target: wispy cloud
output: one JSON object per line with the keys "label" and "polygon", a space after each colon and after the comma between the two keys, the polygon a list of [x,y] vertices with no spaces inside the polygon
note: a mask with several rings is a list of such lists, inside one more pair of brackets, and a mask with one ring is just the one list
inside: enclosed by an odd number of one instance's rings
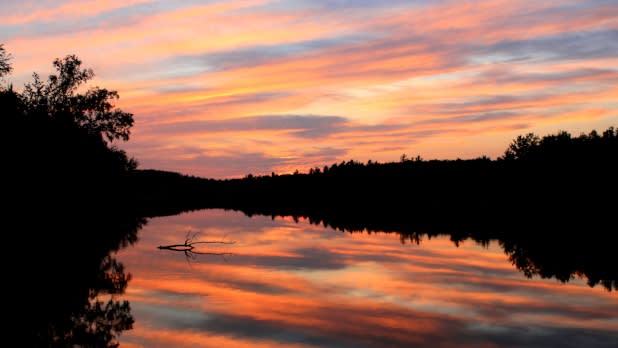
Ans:
{"label": "wispy cloud", "polygon": [[320,138],[339,131],[344,127],[348,121],[346,118],[335,116],[291,115],[263,115],[257,116],[232,119],[179,122],[153,126],[154,134],[159,132],[177,134],[216,132],[235,132],[269,130],[284,130],[289,131],[296,136],[308,138]]}
{"label": "wispy cloud", "polygon": [[[290,159],[323,148],[338,149],[341,161],[350,155],[359,160],[394,160],[402,153],[419,153],[425,158],[451,158],[501,154],[511,139],[522,132],[549,133],[561,128],[575,133],[612,126],[618,122],[618,106],[615,99],[618,76],[618,6],[611,0],[537,2],[496,0],[473,3],[454,1],[301,1],[297,0],[189,1],[178,3],[154,0],[118,2],[75,1],[0,3],[0,40],[15,58],[14,85],[27,81],[34,70],[45,76],[53,59],[74,52],[97,73],[96,84],[120,91],[119,106],[137,115],[134,135],[127,147],[146,164],[155,156],[145,152],[149,142],[159,148],[208,148],[211,155],[262,154],[270,168],[261,168],[268,172],[299,164],[301,170],[324,165],[331,157],[313,156],[308,160]],[[191,156],[171,151],[165,161],[179,164]],[[197,174],[215,176],[210,167],[195,167]]]}
{"label": "wispy cloud", "polygon": [[179,56],[172,58],[169,65],[199,65],[203,66],[205,71],[211,71],[226,70],[268,64],[272,62],[301,57],[305,54],[315,54],[327,49],[344,45],[348,45],[358,42],[362,42],[363,37],[347,36],[337,38],[325,38],[269,45],[257,45],[249,47],[237,48],[197,55]]}
{"label": "wispy cloud", "polygon": [[558,60],[578,60],[600,58],[615,58],[618,54],[618,29],[605,29],[582,32],[569,32],[548,36],[543,36],[526,40],[504,40],[492,45],[485,46],[479,49],[478,59],[483,60],[486,55],[490,57],[494,55],[507,59],[516,60],[521,59],[555,61]]}

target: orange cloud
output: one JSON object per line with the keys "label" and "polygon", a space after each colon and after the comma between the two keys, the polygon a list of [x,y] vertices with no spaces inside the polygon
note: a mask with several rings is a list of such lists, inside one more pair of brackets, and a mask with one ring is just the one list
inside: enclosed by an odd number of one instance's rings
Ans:
{"label": "orange cloud", "polygon": [[[74,52],[98,73],[94,84],[118,90],[121,96],[118,106],[137,115],[132,140],[124,146],[147,168],[157,167],[203,176],[228,177],[312,168],[347,159],[388,161],[397,159],[402,153],[415,153],[427,158],[466,158],[484,155],[498,157],[514,136],[531,131],[555,132],[559,129],[575,132],[603,129],[616,124],[618,118],[614,98],[617,79],[616,56],[617,9],[605,2],[517,2],[497,0],[474,4],[451,1],[426,4],[361,2],[338,7],[334,3],[276,2],[265,0],[249,0],[237,2],[213,2],[206,4],[105,3],[65,2],[51,7],[32,4],[27,15],[0,4],[3,34],[0,39],[14,56],[16,86],[27,79],[32,70],[45,75],[52,59]],[[318,140],[299,137],[301,133],[284,130],[201,130],[173,133],[174,124],[236,120],[275,115],[339,116],[347,120],[346,127],[339,127]],[[234,159],[256,158],[244,168],[234,164]],[[60,15],[71,20],[56,21]]]}

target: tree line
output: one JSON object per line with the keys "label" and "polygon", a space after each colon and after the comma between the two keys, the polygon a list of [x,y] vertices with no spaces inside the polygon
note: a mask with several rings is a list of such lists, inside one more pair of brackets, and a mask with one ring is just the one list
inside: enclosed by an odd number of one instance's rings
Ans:
{"label": "tree line", "polygon": [[[469,238],[483,242],[499,240],[516,265],[528,273],[567,279],[578,273],[585,274],[591,284],[603,283],[606,287],[616,288],[616,268],[606,267],[615,251],[610,241],[616,234],[615,213],[618,209],[615,192],[616,164],[618,157],[618,132],[614,127],[575,136],[563,131],[541,137],[531,133],[518,136],[506,148],[503,156],[493,160],[485,156],[466,160],[427,160],[402,156],[399,161],[381,163],[350,160],[311,169],[308,173],[253,175],[235,179],[215,180],[155,170],[137,170],[137,161],[115,146],[115,142],[128,140],[134,116],[114,107],[118,92],[97,87],[84,89],[84,84],[94,76],[75,55],[53,61],[56,72],[44,80],[37,75],[18,93],[10,84],[0,88],[0,109],[9,130],[3,138],[6,196],[15,211],[45,207],[58,209],[95,210],[112,205],[144,217],[166,215],[194,209],[217,208],[237,210],[249,215],[290,216],[348,232],[397,232],[403,240],[419,241],[424,236],[447,234],[456,242]],[[0,78],[11,72],[10,57],[0,45]]]}
{"label": "tree line", "polygon": [[[82,62],[74,54],[52,61],[56,72],[43,79],[35,72],[31,81],[19,93],[10,84],[0,87],[0,104],[5,124],[10,131],[3,138],[8,182],[22,183],[25,191],[34,194],[56,191],[76,192],[84,197],[106,192],[99,198],[119,199],[114,194],[137,199],[143,204],[176,204],[185,208],[207,205],[260,205],[283,209],[301,206],[331,207],[336,202],[343,202],[347,205],[373,205],[390,206],[399,199],[421,211],[445,206],[470,205],[463,202],[473,199],[482,209],[489,199],[516,201],[523,205],[533,204],[532,195],[559,197],[584,190],[591,194],[609,189],[601,186],[610,183],[618,145],[618,131],[612,127],[602,131],[574,136],[564,131],[540,137],[532,133],[518,136],[506,149],[503,156],[495,160],[484,157],[467,160],[424,160],[419,157],[411,159],[404,154],[399,162],[382,163],[371,161],[364,163],[352,160],[310,169],[308,173],[297,172],[292,175],[248,175],[243,178],[228,180],[213,180],[156,171],[137,171],[137,161],[115,146],[117,141],[127,141],[134,123],[133,114],[117,109],[113,103],[120,97],[116,91],[98,87],[84,87],[95,76],[91,69],[82,68]],[[10,56],[0,44],[0,79],[11,72]],[[522,192],[530,192],[530,198],[522,197]]]}

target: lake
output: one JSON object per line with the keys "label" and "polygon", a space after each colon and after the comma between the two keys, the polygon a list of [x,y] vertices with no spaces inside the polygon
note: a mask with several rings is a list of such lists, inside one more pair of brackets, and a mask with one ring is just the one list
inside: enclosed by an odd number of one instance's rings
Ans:
{"label": "lake", "polygon": [[[120,250],[114,257],[131,276],[123,294],[117,297],[129,302],[134,322],[132,330],[123,331],[119,337],[120,347],[574,347],[618,347],[618,294],[599,285],[592,287],[577,276],[565,283],[552,278],[528,277],[514,265],[497,240],[482,245],[469,239],[455,245],[448,236],[422,238],[419,243],[403,241],[397,233],[348,233],[290,218],[248,217],[238,212],[219,210],[201,210],[173,216],[152,218],[139,230],[137,242]],[[189,252],[159,249],[161,245],[184,244],[188,237],[191,241],[225,241],[234,244],[196,244]]]}

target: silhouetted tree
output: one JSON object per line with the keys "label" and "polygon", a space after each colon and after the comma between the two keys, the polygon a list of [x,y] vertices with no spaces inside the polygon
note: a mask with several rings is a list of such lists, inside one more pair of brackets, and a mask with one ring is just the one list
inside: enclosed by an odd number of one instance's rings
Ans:
{"label": "silhouetted tree", "polygon": [[[116,108],[113,103],[118,97],[118,92],[97,87],[85,89],[83,85],[94,76],[93,70],[80,67],[82,63],[75,55],[69,55],[62,59],[54,60],[53,65],[56,71],[44,80],[34,73],[32,82],[26,84],[21,92],[16,91],[11,87],[0,90],[0,107],[3,125],[8,130],[2,138],[3,167],[9,168],[9,183],[26,190],[14,198],[28,202],[39,202],[61,195],[85,202],[108,202],[118,196],[109,193],[118,192],[125,187],[122,183],[126,172],[136,169],[137,161],[127,156],[126,152],[110,144],[116,140],[128,140],[133,122],[133,115]],[[9,71],[7,54],[2,50],[3,73]]]}
{"label": "silhouetted tree", "polygon": [[12,71],[12,67],[9,62],[10,58],[11,58],[9,54],[6,51],[3,46],[3,44],[0,44],[0,78],[8,74]]}
{"label": "silhouetted tree", "polygon": [[93,78],[94,74],[91,69],[81,69],[82,62],[74,55],[69,55],[62,59],[55,59],[53,64],[58,73],[50,75],[46,82],[42,81],[37,73],[33,73],[34,82],[26,84],[21,96],[27,110],[45,114],[51,117],[71,117],[76,124],[92,133],[101,133],[109,142],[116,139],[129,140],[130,130],[134,123],[133,114],[115,108],[113,101],[119,98],[117,91],[96,87],[91,88],[82,94],[77,93],[77,89],[83,84]]}
{"label": "silhouetted tree", "polygon": [[507,160],[513,160],[522,159],[528,157],[540,143],[540,138],[533,133],[529,133],[524,136],[520,135],[515,139],[512,142],[508,147],[504,154],[503,158]]}

